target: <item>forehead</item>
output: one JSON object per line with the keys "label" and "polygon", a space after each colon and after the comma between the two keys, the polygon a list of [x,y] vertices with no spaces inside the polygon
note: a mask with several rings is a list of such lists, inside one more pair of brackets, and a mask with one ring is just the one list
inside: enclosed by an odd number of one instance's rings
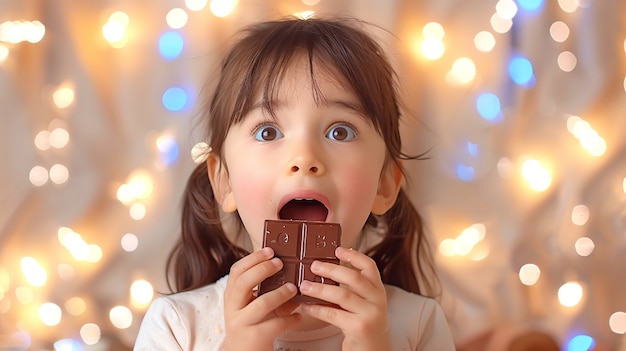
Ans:
{"label": "forehead", "polygon": [[[304,55],[299,55],[285,66],[281,74],[275,75],[274,81],[269,84],[260,81],[255,94],[255,101],[266,99],[269,100],[276,100],[276,98],[285,98],[291,95],[295,92],[308,92],[313,95],[318,103],[323,103],[326,98],[331,96],[335,98],[339,97],[351,100],[352,103],[358,104],[358,100],[354,93],[354,89],[350,86],[340,72],[334,67],[316,62],[316,60],[310,60]],[[270,89],[263,89],[264,86]]]}

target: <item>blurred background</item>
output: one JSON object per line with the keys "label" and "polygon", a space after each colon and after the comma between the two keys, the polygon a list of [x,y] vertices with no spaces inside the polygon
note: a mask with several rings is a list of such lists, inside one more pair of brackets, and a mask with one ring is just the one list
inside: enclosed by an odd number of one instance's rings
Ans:
{"label": "blurred background", "polygon": [[626,350],[626,27],[626,2],[619,0],[191,0],[0,0],[0,350],[130,350],[147,306],[153,298],[169,291],[165,282],[165,260],[178,235],[179,204],[184,182],[195,165],[189,152],[200,139],[195,127],[204,85],[234,32],[251,22],[288,16],[354,15],[379,27],[370,30],[382,42],[399,74],[405,117],[402,131],[407,153],[429,152],[430,159],[407,163],[410,194],[426,219],[444,290],[440,299],[460,350],[504,350],[510,339],[536,329],[553,337],[563,350]]}

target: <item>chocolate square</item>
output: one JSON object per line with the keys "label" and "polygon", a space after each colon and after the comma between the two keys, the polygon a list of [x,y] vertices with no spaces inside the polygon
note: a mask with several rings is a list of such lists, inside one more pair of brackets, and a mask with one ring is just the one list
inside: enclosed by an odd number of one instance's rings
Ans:
{"label": "chocolate square", "polygon": [[[263,247],[270,247],[275,251],[275,256],[280,258],[283,263],[283,269],[262,282],[259,287],[259,295],[275,289],[288,282],[292,282],[299,289],[301,281],[306,280],[327,284],[338,285],[338,283],[330,279],[317,276],[310,271],[310,265],[315,260],[339,264],[339,260],[335,256],[335,249],[340,245],[341,237],[341,226],[336,223],[315,222],[292,220],[265,220]],[[321,300],[302,295],[299,290],[297,295],[290,301],[305,302],[328,303]]]}

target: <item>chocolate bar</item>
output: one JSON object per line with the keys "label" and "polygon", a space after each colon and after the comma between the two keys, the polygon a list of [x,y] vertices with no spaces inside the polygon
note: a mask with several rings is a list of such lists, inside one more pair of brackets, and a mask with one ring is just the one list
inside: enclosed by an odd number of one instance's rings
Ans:
{"label": "chocolate bar", "polygon": [[270,247],[274,250],[275,256],[280,258],[284,264],[282,270],[262,282],[259,287],[259,295],[278,288],[287,282],[291,282],[298,287],[298,294],[290,301],[299,302],[327,303],[318,299],[303,295],[299,292],[300,284],[303,280],[307,280],[327,284],[338,285],[338,283],[328,278],[320,277],[313,274],[310,269],[311,263],[315,260],[339,264],[339,260],[335,255],[335,249],[340,245],[341,237],[341,226],[336,223],[290,220],[265,220],[263,247]]}

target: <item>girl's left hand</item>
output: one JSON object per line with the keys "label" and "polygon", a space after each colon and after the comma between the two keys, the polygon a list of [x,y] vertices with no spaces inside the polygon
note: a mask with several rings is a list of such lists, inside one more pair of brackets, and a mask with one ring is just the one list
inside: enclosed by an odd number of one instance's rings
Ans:
{"label": "girl's left hand", "polygon": [[337,305],[342,308],[316,304],[301,304],[302,312],[340,328],[344,335],[342,351],[365,351],[372,350],[381,351],[390,349],[390,343],[387,319],[387,301],[385,288],[375,262],[368,256],[355,250],[338,247],[335,252],[340,261],[349,264],[352,268],[325,262],[315,261],[311,266],[311,271],[318,276],[329,278],[341,284],[339,286],[324,284],[308,281],[303,281],[300,288],[302,294],[320,299]]}

